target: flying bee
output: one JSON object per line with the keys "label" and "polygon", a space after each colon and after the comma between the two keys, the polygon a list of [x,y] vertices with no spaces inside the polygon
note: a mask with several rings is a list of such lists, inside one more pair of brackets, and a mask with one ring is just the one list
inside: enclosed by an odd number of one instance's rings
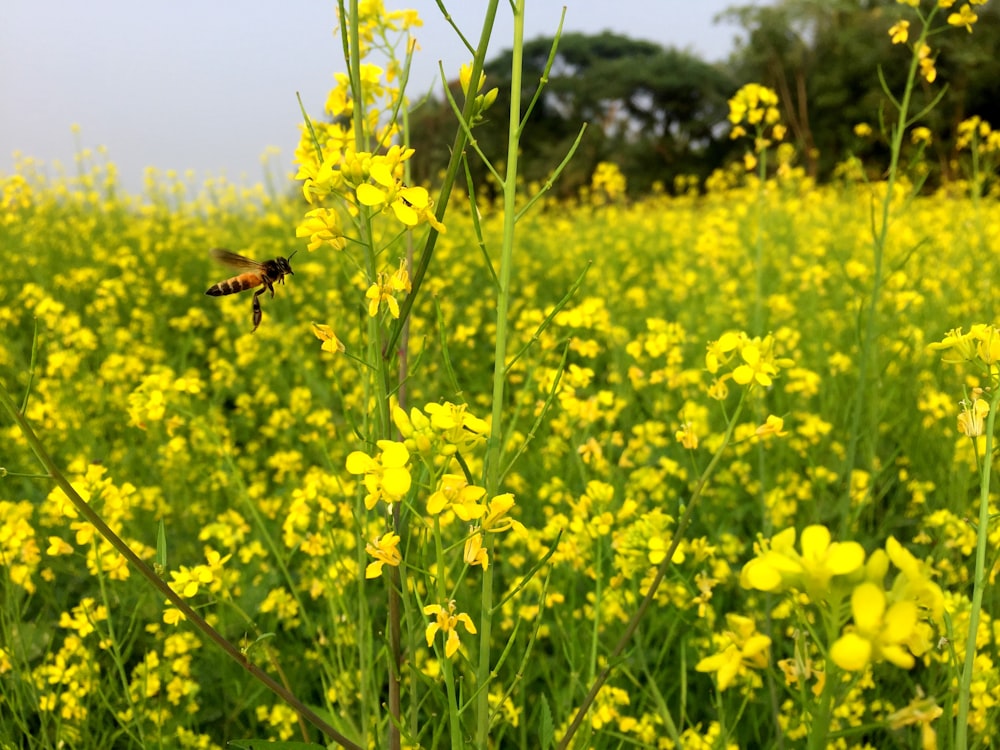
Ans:
{"label": "flying bee", "polygon": [[206,294],[212,296],[222,296],[240,292],[257,287],[261,287],[254,293],[252,302],[253,318],[253,331],[257,330],[262,318],[262,311],[259,298],[264,291],[269,290],[273,299],[275,293],[274,284],[283,283],[285,275],[293,275],[289,260],[295,253],[294,251],[288,259],[281,257],[263,262],[259,262],[221,248],[210,249],[210,255],[217,261],[224,265],[243,270],[240,274],[216,284],[207,290]]}

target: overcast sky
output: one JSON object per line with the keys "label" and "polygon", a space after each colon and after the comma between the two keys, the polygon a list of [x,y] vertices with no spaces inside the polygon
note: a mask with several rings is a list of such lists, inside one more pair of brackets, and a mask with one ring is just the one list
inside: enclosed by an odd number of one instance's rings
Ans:
{"label": "overcast sky", "polygon": [[[289,172],[301,117],[294,94],[299,90],[311,115],[319,117],[334,74],[344,66],[333,36],[335,1],[321,0],[3,0],[0,9],[0,174],[12,173],[15,151],[51,165],[57,161],[72,170],[77,137],[84,147],[106,146],[127,190],[138,191],[146,165],[179,172],[194,169],[198,177],[221,176],[244,185],[262,178],[260,157],[269,146],[279,149],[279,175]],[[746,0],[527,0],[526,38],[552,35],[564,4],[567,8],[565,31],[610,31],[692,51],[709,62],[726,58],[738,29],[713,23],[714,16],[731,5],[752,4]],[[468,57],[441,16],[435,0],[385,1],[387,8],[416,8],[425,22],[415,33],[420,46],[411,75],[411,93],[424,92],[434,84],[439,59],[451,78]],[[443,0],[468,38],[478,38],[486,0]],[[488,59],[511,46],[512,22],[507,1],[502,1]],[[78,137],[70,131],[74,123],[82,128]]]}

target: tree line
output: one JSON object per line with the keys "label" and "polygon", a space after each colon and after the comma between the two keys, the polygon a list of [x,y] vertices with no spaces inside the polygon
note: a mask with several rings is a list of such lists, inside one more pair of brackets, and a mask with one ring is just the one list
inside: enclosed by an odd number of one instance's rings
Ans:
{"label": "tree line", "polygon": [[[740,156],[745,146],[729,140],[728,100],[743,83],[759,82],[778,92],[789,139],[797,148],[798,162],[817,182],[830,179],[837,164],[851,155],[859,157],[874,178],[884,170],[888,151],[878,135],[890,114],[881,80],[894,92],[900,92],[910,58],[909,49],[892,44],[887,31],[908,9],[893,0],[779,0],[769,5],[732,7],[722,16],[742,28],[742,37],[726,62],[708,63],[693,53],[611,33],[562,35],[546,86],[526,126],[520,171],[527,181],[543,181],[564,157],[585,121],[589,127],[575,156],[562,175],[556,190],[570,196],[588,183],[598,162],[614,162],[626,177],[631,191],[645,192],[657,182],[669,190],[678,176],[693,176],[700,180]],[[931,183],[955,176],[955,137],[958,123],[974,114],[1000,127],[1000,12],[990,4],[975,8],[980,18],[974,34],[950,33],[934,37],[938,79],[914,91],[917,112],[941,95],[941,101],[920,120],[935,136],[923,156],[931,166]],[[421,182],[434,182],[433,165],[447,162],[454,116],[443,95],[433,95],[416,106],[411,116],[411,144],[422,155],[413,178]],[[500,95],[474,134],[482,151],[493,160],[502,160],[507,140],[511,52],[507,51],[486,63],[487,88],[499,87]],[[530,101],[544,72],[554,40],[541,38],[525,43],[522,102]],[[486,171],[475,157],[469,160],[477,186],[487,184]],[[853,128],[862,121],[872,126],[876,137],[860,138]],[[448,84],[457,102],[464,100],[458,81]]]}

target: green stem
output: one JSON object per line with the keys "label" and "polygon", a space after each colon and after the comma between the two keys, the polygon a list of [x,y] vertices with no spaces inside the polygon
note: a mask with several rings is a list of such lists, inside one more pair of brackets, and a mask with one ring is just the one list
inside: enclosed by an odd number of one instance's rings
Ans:
{"label": "green stem", "polygon": [[994,445],[994,432],[997,410],[1000,405],[1000,389],[995,389],[991,401],[985,429],[986,442],[980,482],[980,496],[973,594],[970,612],[964,664],[960,678],[958,711],[956,719],[956,738],[954,747],[958,750],[965,750],[968,745],[968,718],[971,696],[971,685],[977,648],[977,633],[984,593],[988,583],[986,571],[986,560],[990,519],[989,500],[992,460]]}
{"label": "green stem", "polygon": [[[883,282],[884,251],[888,235],[892,202],[897,181],[903,141],[909,121],[908,114],[919,69],[919,55],[913,53],[903,95],[897,107],[898,117],[892,132],[889,167],[887,173],[884,196],[878,223],[872,216],[873,268],[872,283],[860,352],[858,378],[843,477],[843,486],[849,491],[852,475],[856,465],[859,442],[864,436],[868,441],[867,468],[874,468],[874,458],[877,453],[878,431],[877,416],[874,412],[876,401],[868,398],[870,374],[878,369],[877,341],[880,331],[878,312]],[[921,36],[912,49],[919,50],[927,37],[930,19],[924,23]],[[843,523],[847,523],[850,514],[843,513]]]}
{"label": "green stem", "polygon": [[[521,85],[525,0],[517,0],[514,9],[514,28],[510,91],[511,97],[508,131],[507,170],[503,186],[504,219],[501,257],[497,291],[497,328],[494,359],[491,432],[486,449],[484,475],[487,498],[498,495],[501,474],[504,439],[503,416],[505,397],[508,324],[515,230],[521,96]],[[476,711],[477,720],[476,746],[485,750],[488,743],[489,717],[489,682],[491,671],[491,650],[493,603],[493,579],[495,568],[492,564],[483,576],[479,641],[480,648],[476,687],[479,692]],[[494,535],[487,535],[487,553],[490,560],[494,559]],[[478,80],[474,71],[472,81]]]}
{"label": "green stem", "polygon": [[[418,265],[412,277],[411,291],[405,298],[400,307],[400,316],[390,334],[385,349],[389,353],[395,346],[419,292],[439,236],[438,230],[430,228]],[[459,127],[451,150],[451,155],[435,208],[437,221],[443,222],[450,196],[463,161],[468,138],[464,128]],[[486,53],[488,49],[500,0],[489,0],[485,13],[483,25],[478,46],[473,59],[470,81],[477,82],[483,69]],[[475,103],[475,91],[470,91],[464,103],[462,117],[465,122],[470,122]]]}

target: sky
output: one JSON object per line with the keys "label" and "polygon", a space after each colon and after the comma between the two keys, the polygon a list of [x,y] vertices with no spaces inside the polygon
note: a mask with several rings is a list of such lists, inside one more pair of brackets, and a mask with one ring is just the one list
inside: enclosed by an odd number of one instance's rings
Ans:
{"label": "sky", "polygon": [[[75,170],[73,156],[81,148],[104,147],[128,192],[140,191],[146,166],[182,174],[192,169],[196,184],[211,176],[247,186],[264,178],[261,156],[278,149],[270,168],[279,178],[290,172],[301,116],[295,94],[299,91],[310,114],[319,118],[335,73],[344,67],[334,35],[336,2],[328,0],[4,0],[0,9],[0,176],[13,173],[16,153],[45,164],[49,174]],[[563,6],[567,7],[564,31],[595,33],[606,30],[692,52],[708,62],[724,59],[732,49],[737,27],[713,24],[713,17],[731,5],[753,4],[744,0],[526,0],[526,39],[554,34]],[[437,74],[439,60],[451,79],[469,58],[433,0],[385,1],[386,8],[416,8],[425,24],[414,33],[420,46],[413,64],[409,91],[415,95],[440,84]],[[467,38],[478,39],[486,0],[442,0]],[[513,23],[507,0],[502,0],[487,60],[512,46]]]}

